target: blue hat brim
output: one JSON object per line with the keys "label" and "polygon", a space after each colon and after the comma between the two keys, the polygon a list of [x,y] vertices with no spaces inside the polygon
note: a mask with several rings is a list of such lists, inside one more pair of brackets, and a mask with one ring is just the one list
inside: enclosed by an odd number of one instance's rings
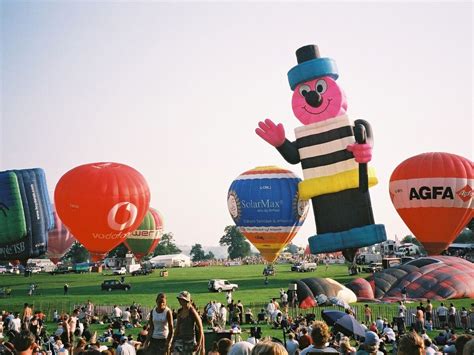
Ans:
{"label": "blue hat brim", "polygon": [[333,59],[329,58],[316,58],[299,64],[291,69],[288,73],[288,80],[292,91],[299,83],[307,81],[312,80],[319,77],[328,76],[332,77],[336,81],[338,77],[338,71],[336,63]]}

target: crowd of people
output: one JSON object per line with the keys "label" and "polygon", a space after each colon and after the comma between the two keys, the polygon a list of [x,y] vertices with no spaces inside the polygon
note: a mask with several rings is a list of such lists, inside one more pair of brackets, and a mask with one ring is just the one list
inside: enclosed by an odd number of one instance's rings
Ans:
{"label": "crowd of people", "polygon": [[[279,298],[271,298],[255,317],[250,307],[246,308],[240,300],[235,301],[231,291],[226,293],[224,304],[212,299],[201,309],[192,301],[190,292],[182,291],[177,296],[180,308],[176,310],[168,308],[166,294],[157,294],[155,306],[149,311],[145,311],[135,302],[125,309],[115,305],[108,314],[100,316],[90,300],[67,314],[54,310],[52,319],[58,327],[48,332],[45,325],[46,315],[38,309],[34,311],[32,305],[25,303],[22,312],[2,312],[0,322],[0,354],[40,354],[63,355],[110,354],[125,355],[148,354],[192,354],[205,355],[205,330],[233,335],[216,341],[208,355],[267,354],[303,355],[323,352],[356,355],[416,355],[449,354],[474,355],[474,337],[467,328],[467,317],[474,314],[474,303],[469,311],[464,308],[460,311],[462,330],[456,329],[454,316],[457,311],[452,303],[447,307],[442,303],[435,310],[430,301],[419,303],[409,330],[406,324],[407,309],[403,300],[399,301],[398,314],[392,322],[374,315],[368,303],[364,308],[364,320],[361,324],[365,331],[365,336],[348,336],[331,330],[324,321],[316,320],[314,314],[298,315],[292,318],[288,312],[288,295],[282,288]],[[261,327],[263,323],[282,331],[283,340],[262,338]],[[433,316],[435,312],[440,322],[438,335],[431,339],[426,332],[433,330]],[[106,324],[107,328],[101,335],[90,330],[93,323]],[[242,324],[249,324],[250,335],[243,340],[245,332],[241,330]],[[139,333],[135,337],[130,334],[130,328],[140,328]],[[352,311],[349,307],[345,312],[352,317]]]}

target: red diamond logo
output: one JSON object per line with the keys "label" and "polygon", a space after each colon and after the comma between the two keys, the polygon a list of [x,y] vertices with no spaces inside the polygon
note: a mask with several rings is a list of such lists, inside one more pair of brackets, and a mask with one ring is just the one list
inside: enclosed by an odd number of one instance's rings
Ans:
{"label": "red diamond logo", "polygon": [[455,193],[465,202],[468,202],[472,197],[473,196],[473,192],[472,188],[468,185],[467,185]]}

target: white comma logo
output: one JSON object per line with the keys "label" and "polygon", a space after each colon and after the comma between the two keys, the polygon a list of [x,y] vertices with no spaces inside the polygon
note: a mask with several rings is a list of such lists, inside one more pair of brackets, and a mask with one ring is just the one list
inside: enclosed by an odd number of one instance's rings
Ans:
{"label": "white comma logo", "polygon": [[[138,212],[137,207],[133,204],[129,202],[120,202],[113,206],[109,212],[107,220],[110,228],[117,231],[121,231],[131,226],[135,222]],[[121,224],[116,222],[116,216],[118,211],[120,207],[124,206],[126,204],[126,210],[130,212],[130,216],[129,216],[128,220]]]}

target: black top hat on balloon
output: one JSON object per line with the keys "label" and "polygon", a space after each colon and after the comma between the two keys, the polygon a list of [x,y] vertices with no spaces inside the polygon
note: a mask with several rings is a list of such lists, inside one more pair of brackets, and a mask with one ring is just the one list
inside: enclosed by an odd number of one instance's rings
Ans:
{"label": "black top hat on balloon", "polygon": [[294,90],[298,84],[318,78],[318,77],[329,76],[336,80],[338,77],[338,72],[336,62],[330,58],[324,58],[320,56],[318,45],[307,45],[297,49],[296,54],[298,64],[288,72],[288,78],[291,89]]}

